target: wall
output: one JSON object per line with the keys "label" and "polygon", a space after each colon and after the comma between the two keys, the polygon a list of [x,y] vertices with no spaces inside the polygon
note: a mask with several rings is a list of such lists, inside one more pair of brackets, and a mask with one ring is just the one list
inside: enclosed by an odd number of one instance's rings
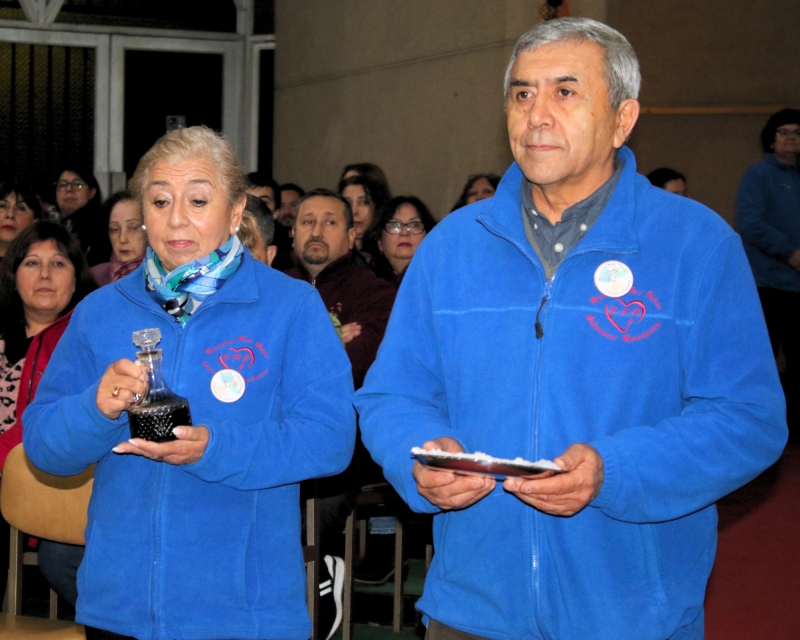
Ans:
{"label": "wall", "polygon": [[[372,161],[386,169],[394,194],[418,194],[439,218],[451,209],[468,174],[480,171],[503,172],[511,161],[503,114],[502,76],[515,39],[539,20],[537,0],[276,0],[275,169],[278,181],[294,181],[306,187],[334,187],[341,168],[349,162]],[[720,115],[642,115],[630,142],[643,173],[666,164],[687,174],[691,195],[732,221],[735,192],[745,167],[761,158],[758,135],[771,109],[800,104],[800,56],[795,25],[800,24],[800,2],[793,0],[570,0],[571,13],[605,20],[628,37],[640,57],[644,80],[641,100],[644,108],[748,107],[763,113]]]}
{"label": "wall", "polygon": [[629,144],[637,154],[639,170],[644,174],[659,166],[670,166],[686,174],[691,196],[710,206],[729,221],[733,221],[735,195],[741,176],[747,167],[762,158],[759,135],[770,113],[783,107],[800,105],[800,52],[795,25],[800,24],[800,3],[795,0],[708,0],[701,2],[694,0],[608,0],[607,21],[626,35],[639,55],[643,78],[640,100],[644,108],[685,107],[696,111],[699,107],[733,108],[740,113],[700,115],[642,115]]}
{"label": "wall", "polygon": [[506,134],[501,80],[515,40],[538,20],[538,3],[527,0],[488,2],[481,0],[341,0],[337,2],[302,0],[276,0],[276,26],[274,175],[279,182],[294,181],[306,188],[325,186],[334,189],[343,165],[366,160],[384,167],[394,194],[416,194],[426,202],[438,218],[450,210],[470,173],[489,171],[502,173],[512,161]]}

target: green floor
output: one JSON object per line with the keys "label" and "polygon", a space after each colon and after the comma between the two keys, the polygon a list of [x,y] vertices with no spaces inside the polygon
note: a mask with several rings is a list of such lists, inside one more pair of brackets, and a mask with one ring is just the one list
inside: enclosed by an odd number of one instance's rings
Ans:
{"label": "green floor", "polygon": [[[420,597],[422,595],[425,576],[425,564],[423,559],[410,559],[406,561],[408,568],[408,572],[403,587],[403,595]],[[389,581],[379,586],[370,586],[356,585],[356,593],[361,593],[382,594],[393,595],[394,585],[393,579]]]}
{"label": "green floor", "polygon": [[[370,587],[357,585],[354,600],[354,616],[353,636],[354,640],[400,640],[421,638],[417,633],[417,616],[413,610],[413,603],[421,596],[425,577],[425,569],[424,560],[407,560],[408,572],[403,589],[405,601],[404,628],[398,633],[393,632],[391,619],[393,584],[391,580],[383,585]],[[333,640],[341,640],[342,636],[341,628],[333,635]]]}
{"label": "green floor", "polygon": [[[419,636],[415,632],[413,628],[401,630],[398,634],[393,632],[391,626],[387,626],[367,624],[355,624],[353,630],[353,640],[401,640],[412,639],[419,640]],[[334,635],[332,640],[341,640],[342,636],[342,632],[340,628]]]}

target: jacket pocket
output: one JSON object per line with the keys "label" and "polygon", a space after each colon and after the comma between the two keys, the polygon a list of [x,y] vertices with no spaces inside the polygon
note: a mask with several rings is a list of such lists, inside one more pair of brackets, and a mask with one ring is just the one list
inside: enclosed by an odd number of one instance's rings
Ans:
{"label": "jacket pocket", "polygon": [[94,522],[88,538],[85,555],[79,570],[78,585],[80,608],[88,613],[105,619],[139,623],[150,618],[150,603],[152,568],[151,553],[147,544],[133,545],[118,528],[106,526],[102,523]]}
{"label": "jacket pocket", "polygon": [[643,524],[638,527],[642,540],[646,565],[650,583],[650,588],[657,606],[662,608],[667,606],[668,600],[662,583],[658,560],[657,547],[654,534],[653,525]]}

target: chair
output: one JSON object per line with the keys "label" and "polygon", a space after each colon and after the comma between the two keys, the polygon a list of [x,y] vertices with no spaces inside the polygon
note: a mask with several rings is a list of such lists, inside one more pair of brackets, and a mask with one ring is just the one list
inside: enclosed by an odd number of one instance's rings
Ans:
{"label": "chair", "polygon": [[316,483],[314,481],[303,485],[303,494],[308,486],[309,495],[305,497],[306,511],[306,543],[303,548],[304,560],[306,565],[307,583],[307,604],[312,624],[311,638],[316,640],[318,636],[320,601],[319,585],[320,565],[322,559],[320,555],[321,530],[320,519],[320,508],[318,499],[316,495]]}
{"label": "chair", "polygon": [[[343,600],[343,618],[342,622],[343,640],[352,640],[352,612],[354,585],[355,533],[359,507],[365,509],[371,506],[396,506],[395,515],[405,509],[405,505],[391,486],[387,482],[364,486],[356,496],[355,506],[346,521],[345,536],[345,578]],[[395,568],[393,586],[393,632],[400,632],[402,625],[403,589],[403,521],[397,517],[394,556]],[[366,527],[360,527],[359,545],[363,556],[365,545]]]}
{"label": "chair", "polygon": [[0,483],[0,509],[11,527],[10,560],[7,592],[9,613],[0,615],[0,639],[11,638],[18,640],[33,638],[47,638],[53,640],[84,639],[83,626],[72,623],[21,616],[22,600],[21,594],[23,561],[22,531],[34,536],[69,544],[85,544],[84,533],[87,522],[87,511],[93,483],[94,464],[79,475],[64,477],[54,476],[38,470],[26,456],[22,445],[18,445],[8,454]]}
{"label": "chair", "polygon": [[[23,553],[21,532],[67,544],[85,544],[84,531],[86,527],[88,506],[93,484],[94,464],[76,476],[61,477],[48,474],[36,468],[25,455],[22,445],[18,445],[8,454],[0,484],[0,510],[11,526],[10,563],[8,587],[7,591],[10,614],[0,614],[0,640],[11,639],[46,638],[50,640],[84,640],[83,626],[21,615],[22,600],[21,596]],[[307,573],[307,599],[312,625],[312,638],[316,638],[319,619],[320,520],[318,499],[314,490],[306,499],[307,519],[307,542],[303,549]]]}

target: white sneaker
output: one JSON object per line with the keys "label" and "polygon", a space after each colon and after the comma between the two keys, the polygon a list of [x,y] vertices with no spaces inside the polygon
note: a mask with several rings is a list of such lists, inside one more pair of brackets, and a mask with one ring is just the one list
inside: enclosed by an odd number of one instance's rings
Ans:
{"label": "white sneaker", "polygon": [[333,618],[329,631],[324,640],[330,640],[342,622],[343,606],[342,602],[344,582],[344,560],[340,557],[325,555],[324,560],[329,578],[320,581],[320,629],[323,633],[331,617]]}

